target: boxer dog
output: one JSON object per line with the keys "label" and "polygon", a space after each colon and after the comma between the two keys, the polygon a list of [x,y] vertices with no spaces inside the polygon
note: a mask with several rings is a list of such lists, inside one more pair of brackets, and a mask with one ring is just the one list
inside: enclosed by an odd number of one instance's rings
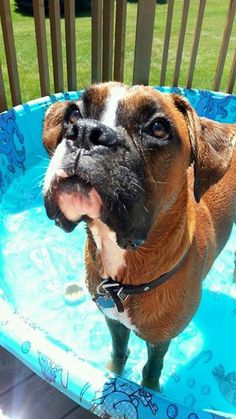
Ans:
{"label": "boxer dog", "polygon": [[183,330],[192,318],[199,304],[202,288],[201,283],[227,241],[236,218],[236,127],[200,118],[184,98],[174,94],[163,94],[149,87],[137,86],[131,88],[119,83],[107,83],[90,86],[77,101],[58,102],[52,105],[46,113],[43,136],[44,145],[52,157],[45,177],[44,188],[45,205],[48,217],[67,232],[72,231],[81,220],[86,221],[87,239],[85,254],[87,287],[96,304],[104,314],[112,339],[112,352],[109,367],[117,373],[121,373],[129,354],[128,342],[131,329],[147,343],[148,360],[142,371],[142,384],[158,390],[163,361],[171,340]]}

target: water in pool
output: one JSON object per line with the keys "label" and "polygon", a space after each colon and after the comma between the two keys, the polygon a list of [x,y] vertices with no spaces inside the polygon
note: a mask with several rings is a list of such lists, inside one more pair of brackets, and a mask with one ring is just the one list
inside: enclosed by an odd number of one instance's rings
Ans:
{"label": "water in pool", "polygon": [[[23,313],[55,339],[70,347],[82,357],[103,368],[106,362],[110,346],[110,338],[102,315],[91,300],[85,287],[83,279],[85,271],[83,256],[85,239],[85,229],[82,223],[72,233],[66,234],[47,218],[43,205],[40,182],[46,163],[43,159],[14,181],[6,193],[0,207],[0,239],[1,243],[0,264],[0,283],[3,291],[12,305]],[[236,413],[236,336],[236,286],[233,282],[233,254],[236,241],[236,229],[234,229],[231,238],[223,252],[214,265],[203,285],[202,302],[196,315],[185,331],[174,340],[166,357],[161,381],[164,392],[168,397],[176,399],[187,407],[209,408]],[[146,359],[145,343],[133,335],[130,342],[131,352],[124,374],[129,379],[140,382],[142,367]],[[75,280],[82,289],[79,302],[72,304],[65,300],[65,288]]]}

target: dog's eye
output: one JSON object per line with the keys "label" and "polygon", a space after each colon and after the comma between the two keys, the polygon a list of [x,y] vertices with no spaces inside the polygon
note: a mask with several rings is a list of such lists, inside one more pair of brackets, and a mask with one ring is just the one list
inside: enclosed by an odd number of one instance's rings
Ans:
{"label": "dog's eye", "polygon": [[163,140],[167,140],[169,137],[169,132],[167,126],[161,121],[156,121],[152,123],[152,124],[149,128],[149,134],[158,139]]}
{"label": "dog's eye", "polygon": [[81,116],[79,109],[75,108],[76,109],[72,109],[68,116],[68,122],[73,124],[73,123],[77,121]]}

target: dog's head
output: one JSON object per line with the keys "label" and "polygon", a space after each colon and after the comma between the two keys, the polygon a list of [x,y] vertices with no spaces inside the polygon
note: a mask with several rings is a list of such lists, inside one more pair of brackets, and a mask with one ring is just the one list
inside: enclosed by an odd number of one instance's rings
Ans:
{"label": "dog's head", "polygon": [[45,116],[43,139],[45,146],[52,157],[46,174],[44,186],[45,204],[48,216],[67,231],[71,231],[82,219],[88,222],[98,217],[116,233],[118,245],[125,248],[131,243],[144,241],[156,218],[174,204],[187,182],[187,169],[193,162],[195,174],[194,190],[195,198],[198,202],[204,192],[223,176],[230,166],[233,147],[233,131],[232,127],[199,118],[185,99],[175,95],[164,95],[149,87],[139,86],[130,88],[120,83],[107,83],[90,86],[77,102],[58,102],[50,107]]}

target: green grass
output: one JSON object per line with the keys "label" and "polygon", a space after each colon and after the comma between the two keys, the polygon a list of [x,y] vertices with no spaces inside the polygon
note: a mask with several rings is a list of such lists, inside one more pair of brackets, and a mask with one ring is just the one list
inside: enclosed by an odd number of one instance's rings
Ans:
{"label": "green grass", "polygon": [[[219,53],[229,1],[225,0],[207,0],[199,48],[192,87],[207,89],[211,89],[216,69],[217,59]],[[14,11],[14,1],[11,0],[12,15],[22,96],[22,102],[41,96],[40,92],[38,71],[37,56],[35,40],[34,22],[32,17],[20,15]],[[91,21],[90,17],[77,17],[76,22],[77,76],[77,89],[83,88],[91,84]],[[150,77],[149,85],[159,85],[160,75],[166,17],[167,5],[157,5]],[[127,13],[127,24],[125,58],[125,69],[124,80],[128,85],[132,83],[136,17],[137,13],[137,4],[129,3]],[[190,1],[190,7],[179,81],[179,86],[185,86],[186,82],[195,28],[198,5],[198,0]],[[165,85],[172,85],[173,81],[174,68],[179,35],[183,0],[176,0],[174,10],[167,72]],[[235,21],[231,37],[222,79],[220,90],[224,91],[226,88],[232,62],[236,38],[236,23]],[[9,106],[11,106],[10,93],[2,37],[0,32],[0,59],[2,63],[4,78]],[[46,19],[51,92],[53,93],[53,85],[51,51],[50,39],[49,20]],[[64,19],[61,20],[64,69],[64,89],[67,90],[66,75],[65,42]]]}

